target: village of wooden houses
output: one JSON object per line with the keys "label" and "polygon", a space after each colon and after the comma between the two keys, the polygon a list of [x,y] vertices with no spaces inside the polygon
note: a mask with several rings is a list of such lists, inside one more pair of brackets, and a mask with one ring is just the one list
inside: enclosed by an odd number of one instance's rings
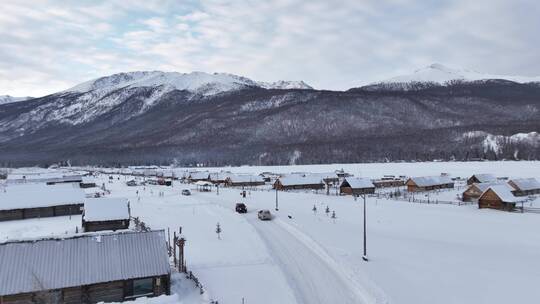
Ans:
{"label": "village of wooden houses", "polygon": [[[506,300],[517,304],[538,294],[538,269],[530,270],[539,257],[540,189],[539,174],[529,162],[481,163],[476,166],[464,163],[445,166],[436,163],[392,165],[387,164],[216,168],[179,168],[154,166],[115,168],[66,167],[2,169],[0,189],[0,303],[86,303],[134,301],[144,303],[291,303],[300,297],[308,303],[388,303],[397,298],[417,297],[418,293],[403,294],[403,290],[418,290],[426,293],[426,304],[434,294],[467,303],[453,291],[459,288],[466,299],[481,299],[478,303]],[[521,289],[513,301],[500,291],[507,288]],[[476,288],[483,281],[494,291],[487,295]],[[451,269],[453,276],[435,275]],[[486,270],[471,270],[479,264]]]}

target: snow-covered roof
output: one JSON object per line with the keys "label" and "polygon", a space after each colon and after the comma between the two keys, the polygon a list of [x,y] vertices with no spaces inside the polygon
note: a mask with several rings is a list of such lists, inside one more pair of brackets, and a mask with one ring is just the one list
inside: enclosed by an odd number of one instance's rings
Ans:
{"label": "snow-covered roof", "polygon": [[497,180],[497,178],[495,175],[491,174],[475,174],[471,177],[476,177],[477,180],[481,183],[493,182]]}
{"label": "snow-covered roof", "polygon": [[130,213],[128,201],[126,198],[90,198],[85,200],[84,204],[84,208],[83,221],[100,221],[123,220],[130,220]]}
{"label": "snow-covered roof", "polygon": [[195,185],[200,186],[212,186],[213,184],[211,182],[207,181],[198,181],[194,183]]}
{"label": "snow-covered roof", "polygon": [[353,189],[376,188],[375,187],[370,179],[366,178],[356,177],[348,177],[343,181],[342,186],[346,181],[349,185]]}
{"label": "snow-covered roof", "polygon": [[248,175],[231,175],[227,177],[229,178],[231,182],[236,183],[259,182],[264,182],[264,178],[262,176]]}
{"label": "snow-covered roof", "polygon": [[204,172],[191,172],[189,176],[190,179],[208,179],[210,173],[206,171]]}
{"label": "snow-covered roof", "polygon": [[[469,188],[474,186],[475,187],[480,191],[483,192],[486,190],[491,186],[496,185],[500,185],[501,183],[490,182],[487,182],[483,183],[476,183],[472,184]],[[502,184],[505,185],[507,184]]]}
{"label": "snow-covered roof", "polygon": [[163,230],[157,230],[148,232],[128,232],[80,234],[64,238],[56,238],[26,241],[13,241],[0,244],[0,296],[87,285],[98,283],[170,274],[169,260],[165,243],[165,234]]}
{"label": "snow-covered roof", "polygon": [[7,182],[11,184],[24,183],[34,183],[57,182],[68,182],[72,181],[74,182],[78,182],[82,180],[82,176],[78,174],[69,173],[65,172],[56,171],[52,172],[32,173],[14,173],[8,174]]}
{"label": "snow-covered roof", "polygon": [[337,179],[340,177],[334,172],[330,172],[326,173],[312,173],[306,174],[306,176],[319,177],[317,178],[326,179]]}
{"label": "snow-covered roof", "polygon": [[523,191],[540,189],[540,183],[537,179],[533,178],[523,178],[519,179],[515,179],[509,180],[517,187],[516,191],[517,190]]}
{"label": "snow-covered roof", "polygon": [[488,188],[480,197],[480,200],[485,194],[485,193],[491,189],[503,202],[510,203],[514,203],[518,201],[518,200],[511,191],[511,187],[509,187],[505,184],[500,184],[498,185],[493,185]]}
{"label": "snow-covered roof", "polygon": [[280,182],[283,186],[302,185],[323,184],[322,179],[320,176],[305,176],[294,174],[293,174],[278,178]]}
{"label": "snow-covered roof", "polygon": [[229,172],[212,172],[214,173],[210,173],[210,180],[213,181],[222,181],[226,179],[230,176],[234,175],[233,173]]}
{"label": "snow-covered roof", "polygon": [[5,191],[0,190],[0,210],[5,210],[29,208],[74,204],[83,204],[85,197],[85,193],[80,189],[78,184],[58,184],[54,185],[38,184],[16,184],[5,187]]}
{"label": "snow-covered roof", "polygon": [[411,177],[410,180],[412,180],[417,186],[422,187],[434,186],[436,185],[449,184],[453,183],[453,182],[450,177],[451,176],[446,176],[443,175],[439,176],[433,176],[415,177]]}

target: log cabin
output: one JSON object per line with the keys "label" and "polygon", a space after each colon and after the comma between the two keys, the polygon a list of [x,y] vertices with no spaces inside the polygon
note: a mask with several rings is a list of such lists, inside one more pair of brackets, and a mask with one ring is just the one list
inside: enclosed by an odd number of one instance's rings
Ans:
{"label": "log cabin", "polygon": [[366,178],[350,177],[346,177],[343,181],[340,186],[340,195],[354,195],[356,196],[364,194],[370,194],[375,193],[375,186],[370,179]]}
{"label": "log cabin", "polygon": [[264,178],[260,176],[250,175],[229,175],[226,179],[226,186],[233,187],[243,187],[260,186],[265,185],[265,183]]}
{"label": "log cabin", "polygon": [[91,232],[109,230],[115,231],[129,228],[130,218],[130,208],[128,200],[124,198],[90,198],[85,200],[82,218],[82,227],[84,232]]}
{"label": "log cabin", "polygon": [[121,302],[142,297],[152,297],[170,293],[170,275],[171,271],[166,247],[165,234],[163,230],[145,232],[87,233],[61,238],[46,238],[0,243],[0,303],[80,303]]}
{"label": "log cabin", "polygon": [[487,208],[510,211],[514,209],[516,204],[518,200],[514,195],[510,186],[506,184],[491,185],[478,199],[478,204],[479,208]]}
{"label": "log cabin", "polygon": [[298,174],[292,174],[287,176],[281,177],[276,180],[273,185],[273,189],[282,190],[307,189],[312,189],[317,190],[324,189],[324,184],[321,178],[317,176],[305,176]]}
{"label": "log cabin", "polygon": [[477,183],[493,183],[497,181],[497,177],[495,175],[491,174],[475,174],[473,175],[467,179],[467,185],[471,185]]}
{"label": "log cabin", "polygon": [[508,181],[508,184],[514,188],[513,193],[517,196],[525,196],[529,195],[540,194],[540,182],[534,178],[523,178],[519,179],[512,179]]}
{"label": "log cabin", "polygon": [[32,218],[50,217],[81,214],[85,197],[85,193],[80,188],[78,184],[67,184],[47,185],[42,183],[40,184],[30,184],[10,185],[5,187],[5,191],[0,191],[0,221],[17,220]]}
{"label": "log cabin", "polygon": [[478,201],[477,200],[490,186],[498,184],[496,183],[492,183],[488,182],[486,183],[474,183],[470,185],[469,186],[462,194],[462,200],[468,202]]}
{"label": "log cabin", "polygon": [[417,177],[413,177],[409,178],[405,184],[407,185],[407,191],[412,192],[430,191],[433,190],[449,188],[454,188],[454,182],[450,177],[445,175],[439,176],[433,176]]}

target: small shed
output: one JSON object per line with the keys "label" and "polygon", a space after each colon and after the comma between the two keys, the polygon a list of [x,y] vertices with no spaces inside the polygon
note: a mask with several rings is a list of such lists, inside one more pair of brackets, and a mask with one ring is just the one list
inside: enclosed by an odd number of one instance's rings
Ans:
{"label": "small shed", "polygon": [[80,188],[78,184],[59,184],[55,185],[37,184],[30,184],[10,185],[5,188],[5,191],[0,191],[0,221],[17,220],[24,219],[70,215],[82,213],[82,208],[85,198],[85,194]]}
{"label": "small shed", "polygon": [[407,191],[412,192],[429,191],[439,189],[454,188],[454,182],[449,176],[445,175],[435,176],[413,177],[409,178],[405,184],[407,185]]}
{"label": "small shed", "polygon": [[152,297],[170,293],[170,268],[164,230],[145,232],[87,233],[64,237],[11,241],[0,244],[0,303],[78,303],[121,302],[141,297]]}
{"label": "small shed", "polygon": [[467,179],[467,184],[470,185],[474,184],[475,183],[493,183],[497,181],[497,177],[495,175],[491,174],[475,174],[473,175]]}
{"label": "small shed", "polygon": [[345,195],[354,195],[356,196],[364,194],[370,194],[375,193],[375,186],[370,179],[366,178],[352,177],[348,177],[343,180],[340,186],[340,194]]}
{"label": "small shed", "polygon": [[130,221],[130,210],[129,201],[125,198],[90,198],[85,200],[84,205],[84,209],[82,219],[82,223],[83,231],[88,232],[108,230],[114,230],[128,229]]}
{"label": "small shed", "polygon": [[514,188],[513,193],[517,196],[525,196],[529,195],[540,194],[540,183],[537,179],[533,178],[522,178],[520,179],[512,179],[508,181],[509,185]]}
{"label": "small shed", "polygon": [[260,186],[265,185],[265,182],[263,177],[261,176],[249,175],[229,175],[226,179],[226,185],[232,187],[243,187]]}
{"label": "small shed", "polygon": [[510,211],[514,209],[516,204],[518,200],[512,192],[512,188],[505,184],[498,185],[492,185],[480,196],[478,200],[478,204],[479,208],[487,208]]}
{"label": "small shed", "polygon": [[324,189],[324,184],[321,178],[317,176],[304,176],[297,174],[292,174],[287,176],[278,178],[273,185],[273,188],[279,190],[307,189],[313,189],[317,190]]}
{"label": "small shed", "polygon": [[199,181],[195,182],[195,184],[197,186],[197,190],[201,192],[211,192],[213,185],[211,182],[207,181]]}

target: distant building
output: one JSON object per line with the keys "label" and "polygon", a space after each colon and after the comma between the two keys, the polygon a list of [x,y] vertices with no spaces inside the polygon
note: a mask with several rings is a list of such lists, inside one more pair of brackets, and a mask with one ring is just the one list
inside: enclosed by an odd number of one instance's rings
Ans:
{"label": "distant building", "polygon": [[370,194],[375,193],[375,186],[370,179],[366,178],[350,177],[346,177],[343,181],[340,186],[340,194],[356,195],[366,194]]}
{"label": "distant building", "polygon": [[265,181],[263,177],[259,176],[251,175],[229,175],[226,179],[226,185],[229,186],[234,187],[232,186],[241,187],[260,186],[265,185]]}
{"label": "distant building", "polygon": [[129,229],[130,220],[130,209],[128,200],[124,198],[91,198],[84,201],[84,209],[82,219],[83,232],[91,232],[95,231]]}
{"label": "distant building", "polygon": [[407,190],[410,192],[431,191],[432,190],[450,188],[454,188],[454,182],[449,176],[445,175],[439,176],[433,176],[417,177],[413,177],[409,178],[405,184],[407,185]]}
{"label": "distant building", "polygon": [[514,188],[514,189],[513,193],[517,196],[524,196],[536,194],[540,194],[540,182],[534,178],[522,178],[520,179],[512,179],[508,181],[508,184]]}
{"label": "distant building", "polygon": [[487,208],[510,211],[514,209],[517,202],[518,202],[518,198],[516,198],[512,192],[512,188],[505,184],[498,185],[492,185],[480,196],[478,200],[478,204],[479,208]]}
{"label": "distant building", "polygon": [[319,176],[305,176],[298,174],[293,174],[278,178],[273,185],[274,189],[282,190],[305,189],[313,189],[317,190],[324,189],[324,184],[322,180]]}
{"label": "distant building", "polygon": [[405,185],[405,181],[403,179],[397,178],[384,178],[380,179],[372,180],[373,185],[377,188],[396,187],[400,187]]}
{"label": "distant building", "polygon": [[470,185],[474,184],[475,183],[493,183],[497,181],[497,177],[495,175],[491,174],[476,174],[467,179],[467,184]]}
{"label": "distant building", "polygon": [[170,268],[164,231],[126,232],[116,233],[103,233],[81,234],[69,237],[39,239],[20,241],[11,241],[0,244],[0,303],[78,303],[121,302],[141,297],[151,297],[170,293]]}
{"label": "distant building", "polygon": [[210,173],[206,171],[204,172],[193,172],[189,173],[188,179],[190,183],[194,183],[200,181],[210,181]]}
{"label": "distant building", "polygon": [[56,185],[34,184],[23,184],[21,185],[11,185],[6,187],[4,191],[0,191],[0,221],[16,220],[34,218],[61,216],[77,214],[81,214],[83,203],[85,199],[85,194],[80,188],[78,184],[60,184]]}

